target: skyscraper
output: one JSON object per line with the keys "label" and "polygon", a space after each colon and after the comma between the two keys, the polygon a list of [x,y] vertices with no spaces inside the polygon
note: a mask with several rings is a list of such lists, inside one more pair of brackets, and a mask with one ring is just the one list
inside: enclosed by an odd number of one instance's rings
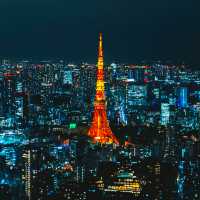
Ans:
{"label": "skyscraper", "polygon": [[168,103],[161,103],[161,124],[163,125],[167,125],[169,122],[170,112],[170,108]]}
{"label": "skyscraper", "polygon": [[23,157],[25,160],[25,172],[24,176],[25,182],[25,190],[27,198],[29,200],[31,199],[31,150],[27,150],[23,155]]}
{"label": "skyscraper", "polygon": [[186,87],[180,87],[178,91],[178,103],[179,107],[184,108],[188,106],[188,88]]}

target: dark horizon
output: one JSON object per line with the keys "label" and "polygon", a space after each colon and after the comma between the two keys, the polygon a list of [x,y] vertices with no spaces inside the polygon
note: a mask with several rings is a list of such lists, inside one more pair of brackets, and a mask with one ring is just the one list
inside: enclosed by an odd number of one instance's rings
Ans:
{"label": "dark horizon", "polygon": [[198,50],[200,45],[199,34],[200,36],[200,28],[198,25],[200,18],[199,8],[200,2],[189,2],[185,0],[175,2],[171,0],[148,2],[145,1],[135,2],[128,0],[123,3],[117,0],[114,4],[110,1],[93,2],[89,0],[83,2],[78,0],[73,2],[67,2],[63,0],[58,2],[54,0],[46,1],[33,0],[29,1],[21,0],[17,2],[8,1],[0,1],[1,10],[0,15],[0,57],[23,58],[31,57],[40,59],[51,58],[64,58],[67,60],[77,62],[83,61],[96,62],[98,37],[98,32],[103,32],[105,61],[109,63],[114,61],[128,63],[139,62],[143,60],[158,60],[165,61],[170,60],[176,63],[180,63],[184,62],[198,67],[200,63]]}

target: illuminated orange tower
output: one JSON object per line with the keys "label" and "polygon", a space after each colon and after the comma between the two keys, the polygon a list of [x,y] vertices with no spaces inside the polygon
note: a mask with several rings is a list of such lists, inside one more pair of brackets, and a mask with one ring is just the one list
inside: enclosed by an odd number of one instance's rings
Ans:
{"label": "illuminated orange tower", "polygon": [[99,41],[98,58],[97,80],[96,83],[96,93],[94,105],[94,110],[92,123],[88,133],[89,136],[93,138],[94,142],[105,143],[117,143],[118,145],[118,142],[111,130],[109,124],[107,117],[106,110],[106,105],[104,89],[104,70],[103,66],[104,66],[103,54],[103,50],[102,33],[100,33]]}

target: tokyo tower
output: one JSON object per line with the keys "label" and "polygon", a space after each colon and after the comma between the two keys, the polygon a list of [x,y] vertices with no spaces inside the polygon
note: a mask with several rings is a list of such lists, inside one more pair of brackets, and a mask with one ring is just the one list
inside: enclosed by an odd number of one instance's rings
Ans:
{"label": "tokyo tower", "polygon": [[107,118],[106,109],[106,101],[104,89],[104,70],[103,66],[104,66],[103,54],[103,50],[102,33],[100,33],[99,40],[98,59],[97,79],[96,84],[96,92],[94,104],[94,110],[92,123],[90,128],[88,134],[93,140],[94,142],[103,143],[114,143],[118,144],[118,142],[115,136],[112,132]]}

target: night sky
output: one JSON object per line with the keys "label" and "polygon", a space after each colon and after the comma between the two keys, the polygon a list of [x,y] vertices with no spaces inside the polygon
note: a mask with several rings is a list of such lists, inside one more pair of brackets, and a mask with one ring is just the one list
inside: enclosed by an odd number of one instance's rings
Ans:
{"label": "night sky", "polygon": [[105,58],[107,62],[117,61],[129,63],[144,60],[171,60],[175,62],[185,61],[187,63],[200,64],[200,0],[0,0],[0,56],[13,57],[20,57],[51,58],[61,57],[65,58],[69,61],[82,61],[96,62],[98,32],[103,31],[104,39]]}

